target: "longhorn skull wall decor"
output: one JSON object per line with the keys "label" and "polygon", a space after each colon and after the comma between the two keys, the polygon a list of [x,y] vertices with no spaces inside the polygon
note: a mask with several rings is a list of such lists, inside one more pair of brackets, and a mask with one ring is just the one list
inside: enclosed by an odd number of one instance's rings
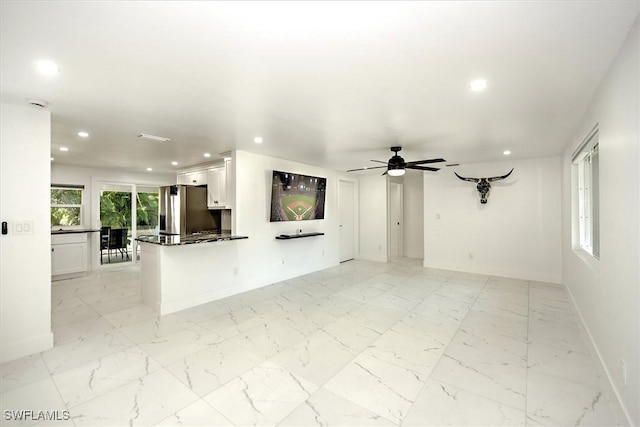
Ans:
{"label": "longhorn skull wall decor", "polygon": [[513,172],[514,168],[512,168],[510,172],[502,176],[491,177],[487,178],[471,178],[463,177],[454,172],[457,177],[462,180],[477,183],[477,189],[480,195],[480,200],[481,204],[486,204],[489,191],[490,191],[491,185],[490,183],[496,181],[501,180],[506,178]]}

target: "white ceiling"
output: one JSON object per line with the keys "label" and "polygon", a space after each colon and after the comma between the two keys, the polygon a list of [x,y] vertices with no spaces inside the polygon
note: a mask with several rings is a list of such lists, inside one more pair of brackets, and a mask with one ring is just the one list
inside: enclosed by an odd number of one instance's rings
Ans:
{"label": "white ceiling", "polygon": [[[340,170],[372,165],[368,159],[388,160],[390,145],[402,145],[406,161],[435,157],[465,163],[503,159],[502,150],[511,149],[514,159],[558,155],[574,130],[598,85],[640,11],[640,1],[592,1],[268,2],[14,2],[1,0],[1,94],[3,102],[25,102],[26,97],[47,100],[52,114],[52,156],[60,163],[144,171],[148,166],[161,173],[205,161],[202,154],[241,149]],[[59,65],[60,75],[49,79],[37,73],[33,64],[40,59],[51,59]],[[470,93],[468,83],[479,76],[489,80],[487,91]],[[161,143],[137,139],[139,132],[169,137],[172,141]],[[87,140],[76,136],[81,129],[91,133]],[[260,146],[252,141],[257,135],[265,139]],[[70,152],[59,152],[59,146],[69,146]]]}

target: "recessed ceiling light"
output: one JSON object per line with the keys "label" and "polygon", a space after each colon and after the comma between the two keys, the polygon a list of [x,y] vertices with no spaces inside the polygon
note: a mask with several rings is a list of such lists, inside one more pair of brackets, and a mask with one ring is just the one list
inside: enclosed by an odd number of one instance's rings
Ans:
{"label": "recessed ceiling light", "polygon": [[85,131],[80,131],[79,133],[78,131],[78,136],[79,136],[83,138],[87,138],[89,135],[89,133]]}
{"label": "recessed ceiling light", "polygon": [[170,163],[174,166],[178,165],[178,162],[177,161],[173,161]]}
{"label": "recessed ceiling light", "polygon": [[509,150],[505,150],[504,152],[503,150],[503,155],[507,156],[511,154],[511,151]]}
{"label": "recessed ceiling light", "polygon": [[153,170],[151,167],[147,167],[146,170],[150,172]]}
{"label": "recessed ceiling light", "polygon": [[59,150],[65,152],[70,150],[68,149],[70,148],[66,147],[62,146],[64,147],[60,147]]}
{"label": "recessed ceiling light", "polygon": [[208,158],[212,156],[211,155],[210,153],[204,153],[204,157]]}
{"label": "recessed ceiling light", "polygon": [[255,143],[260,144],[263,142],[263,138],[258,136],[259,137],[255,137],[254,140]]}
{"label": "recessed ceiling light", "polygon": [[172,140],[169,138],[153,135],[143,133],[139,133],[141,134],[138,134],[138,138],[143,138],[152,140],[156,141],[165,142]]}
{"label": "recessed ceiling light", "polygon": [[487,81],[483,79],[478,79],[473,81],[472,81],[469,86],[471,91],[477,92],[485,90],[487,86]]}
{"label": "recessed ceiling light", "polygon": [[46,76],[51,77],[56,75],[60,72],[57,64],[52,61],[48,60],[41,60],[36,63],[36,67],[37,71]]}

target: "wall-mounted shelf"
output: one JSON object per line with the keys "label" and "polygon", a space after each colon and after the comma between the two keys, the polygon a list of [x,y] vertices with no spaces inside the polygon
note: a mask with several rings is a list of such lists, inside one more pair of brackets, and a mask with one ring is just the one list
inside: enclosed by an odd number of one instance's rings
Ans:
{"label": "wall-mounted shelf", "polygon": [[314,233],[308,233],[294,234],[288,235],[284,234],[274,237],[278,240],[285,240],[301,238],[308,237],[324,235],[326,233],[316,232],[312,232]]}

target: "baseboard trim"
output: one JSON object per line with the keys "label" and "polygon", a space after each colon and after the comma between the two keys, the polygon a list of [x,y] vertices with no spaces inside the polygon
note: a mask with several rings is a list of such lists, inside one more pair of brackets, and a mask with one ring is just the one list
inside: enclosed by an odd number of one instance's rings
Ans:
{"label": "baseboard trim", "polygon": [[27,339],[7,345],[3,344],[0,356],[0,363],[4,363],[47,350],[53,347],[53,333],[50,332],[34,338]]}
{"label": "baseboard trim", "polygon": [[563,282],[563,286],[566,290],[571,300],[574,309],[580,320],[580,328],[582,333],[585,338],[590,351],[593,358],[598,361],[599,376],[604,380],[599,383],[611,397],[612,406],[614,406],[615,414],[620,425],[625,421],[626,425],[633,426],[632,418],[619,393],[614,383],[610,372],[605,363],[603,358],[593,337],[570,289]]}
{"label": "baseboard trim", "polygon": [[538,271],[525,271],[504,269],[500,268],[476,266],[472,267],[465,265],[460,265],[453,263],[440,263],[430,261],[426,256],[423,262],[424,268],[429,268],[485,275],[490,276],[510,278],[531,281],[551,283],[557,284],[561,283],[561,278],[560,274],[550,273]]}

